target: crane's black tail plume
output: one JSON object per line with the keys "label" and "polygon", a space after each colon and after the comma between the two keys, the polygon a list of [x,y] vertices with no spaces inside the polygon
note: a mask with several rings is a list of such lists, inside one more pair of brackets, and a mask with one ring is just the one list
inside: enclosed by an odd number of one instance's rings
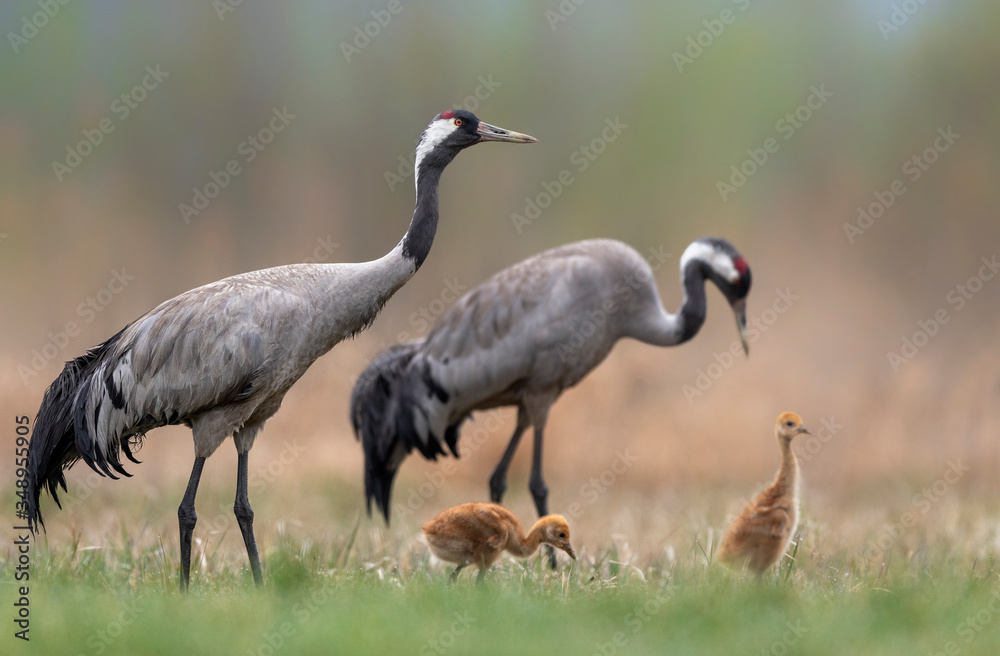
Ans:
{"label": "crane's black tail plume", "polygon": [[[89,350],[83,355],[66,363],[62,372],[49,387],[45,393],[35,421],[28,454],[27,495],[27,522],[33,532],[44,526],[40,509],[40,493],[46,487],[54,500],[61,509],[57,492],[59,487],[67,491],[66,481],[63,471],[82,458],[97,472],[116,478],[109,468],[127,476],[119,461],[117,448],[109,448],[106,456],[86,431],[85,423],[76,416],[82,413],[86,390],[107,354],[120,339],[122,331],[105,342]],[[123,439],[121,446],[129,459],[136,462],[131,453],[127,439]]]}
{"label": "crane's black tail plume", "polygon": [[[376,357],[361,374],[353,390],[351,402],[351,417],[356,437],[362,444],[365,456],[365,488],[367,507],[370,516],[372,499],[389,523],[390,517],[390,501],[394,478],[403,459],[415,448],[427,459],[436,460],[437,456],[446,454],[439,439],[430,430],[427,419],[429,410],[423,402],[429,395],[441,402],[447,401],[448,394],[430,379],[429,372],[410,366],[414,356],[421,346],[421,342],[412,342],[393,346]],[[447,428],[444,440],[453,455],[458,456],[457,449],[458,424]]]}

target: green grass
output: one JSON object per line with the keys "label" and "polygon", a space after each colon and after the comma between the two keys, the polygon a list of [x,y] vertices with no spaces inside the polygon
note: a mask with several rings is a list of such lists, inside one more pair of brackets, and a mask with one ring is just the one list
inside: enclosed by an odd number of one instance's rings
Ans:
{"label": "green grass", "polygon": [[[81,550],[76,544],[38,545],[34,557],[31,587],[31,650],[47,654],[251,654],[364,653],[469,654],[555,653],[568,655],[613,654],[996,654],[1000,643],[1000,581],[992,560],[981,560],[941,543],[913,553],[890,551],[882,561],[868,560],[849,549],[822,557],[812,552],[807,541],[775,571],[761,579],[741,576],[709,562],[710,555],[696,543],[684,556],[647,562],[614,547],[548,571],[540,556],[521,562],[503,560],[479,587],[473,584],[474,572],[465,572],[454,586],[447,585],[447,569],[430,565],[423,546],[373,546],[368,535],[347,534],[331,545],[284,537],[264,554],[265,587],[257,590],[237,553],[223,555],[207,544],[203,564],[193,572],[191,593],[184,597],[176,591],[176,559],[159,545],[135,546],[124,531],[115,547]],[[13,578],[11,562],[0,563],[8,587]]]}

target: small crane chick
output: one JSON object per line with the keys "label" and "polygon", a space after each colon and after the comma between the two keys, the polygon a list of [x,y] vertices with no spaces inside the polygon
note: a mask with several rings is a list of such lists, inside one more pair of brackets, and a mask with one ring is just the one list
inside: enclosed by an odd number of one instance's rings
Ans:
{"label": "small crane chick", "polygon": [[505,550],[518,557],[527,557],[534,553],[543,542],[563,550],[572,558],[577,559],[570,543],[570,531],[565,518],[560,515],[548,515],[539,519],[525,536],[521,523],[511,512],[499,504],[474,502],[456,506],[444,511],[423,526],[423,534],[432,553],[440,560],[458,564],[449,579],[453,582],[461,570],[469,564],[477,564],[480,570],[477,582],[482,581],[486,571]]}
{"label": "small crane chick", "polygon": [[742,511],[729,528],[722,542],[719,553],[719,560],[734,566],[744,566],[760,575],[778,561],[784,553],[796,528],[798,517],[798,482],[799,474],[797,460],[790,446],[791,440],[800,433],[812,434],[802,424],[801,418],[796,413],[786,412],[777,417],[775,429],[782,457],[781,466],[772,484],[758,494]]}

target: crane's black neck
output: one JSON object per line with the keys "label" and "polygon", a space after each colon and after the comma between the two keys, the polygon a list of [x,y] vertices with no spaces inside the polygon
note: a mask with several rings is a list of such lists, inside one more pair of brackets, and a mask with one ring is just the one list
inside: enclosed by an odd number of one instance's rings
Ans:
{"label": "crane's black neck", "polygon": [[416,202],[413,216],[403,240],[403,256],[415,262],[415,269],[420,267],[428,254],[435,236],[439,218],[438,189],[442,172],[451,158],[447,161],[427,163],[416,172],[417,178]]}
{"label": "crane's black neck", "polygon": [[706,318],[707,306],[705,288],[705,281],[708,276],[706,270],[708,265],[696,258],[687,265],[682,273],[682,283],[684,287],[684,300],[678,315],[678,329],[679,335],[678,344],[688,341],[695,336],[702,326]]}

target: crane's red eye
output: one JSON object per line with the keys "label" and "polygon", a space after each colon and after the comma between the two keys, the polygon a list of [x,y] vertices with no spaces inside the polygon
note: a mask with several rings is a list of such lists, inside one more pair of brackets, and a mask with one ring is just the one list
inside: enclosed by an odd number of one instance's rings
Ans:
{"label": "crane's red eye", "polygon": [[462,119],[458,118],[457,117],[454,121],[454,124],[457,126],[461,126],[463,123]]}

